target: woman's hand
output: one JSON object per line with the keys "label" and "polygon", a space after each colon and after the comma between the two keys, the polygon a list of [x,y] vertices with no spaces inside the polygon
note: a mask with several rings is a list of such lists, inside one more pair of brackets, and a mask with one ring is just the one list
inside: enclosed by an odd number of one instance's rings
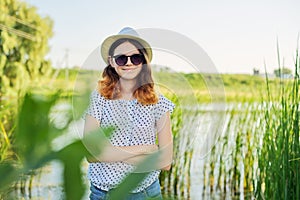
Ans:
{"label": "woman's hand", "polygon": [[[92,155],[89,157],[87,157],[88,162],[114,162],[123,161],[129,164],[136,165],[146,158],[146,156],[159,150],[160,154],[156,164],[156,169],[169,170],[171,166],[172,160],[173,148],[173,144],[171,128],[170,121],[170,114],[168,111],[158,122],[157,126],[158,130],[158,147],[156,144],[148,145],[121,146],[114,146],[109,142],[107,141],[103,143],[104,147],[99,155]],[[99,126],[99,122],[91,116],[87,115],[86,120],[85,129],[85,133],[96,130]]]}

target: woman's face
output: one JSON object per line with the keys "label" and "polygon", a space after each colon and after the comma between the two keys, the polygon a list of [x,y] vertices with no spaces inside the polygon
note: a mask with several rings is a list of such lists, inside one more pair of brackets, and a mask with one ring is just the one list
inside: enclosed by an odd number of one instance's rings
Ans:
{"label": "woman's face", "polygon": [[123,66],[119,66],[116,62],[114,56],[120,55],[124,55],[129,56],[136,54],[140,54],[140,53],[136,47],[132,44],[129,42],[125,42],[116,47],[116,48],[112,57],[109,57],[109,61],[111,66],[115,69],[118,74],[122,79],[131,80],[136,78],[142,69],[142,67],[143,63],[139,64],[140,65],[135,65],[132,63],[130,58],[128,56],[127,63]]}

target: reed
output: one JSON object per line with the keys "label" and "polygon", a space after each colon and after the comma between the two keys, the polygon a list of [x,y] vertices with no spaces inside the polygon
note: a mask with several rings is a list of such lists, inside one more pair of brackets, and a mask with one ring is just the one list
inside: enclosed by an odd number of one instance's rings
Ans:
{"label": "reed", "polygon": [[[288,81],[281,78],[280,81],[280,88],[279,97],[278,94],[271,93],[268,86],[268,98],[273,100],[265,112],[265,119],[266,125],[261,148],[258,150],[258,167],[259,169],[257,185],[255,195],[259,199],[300,199],[300,161],[299,130],[300,122],[299,117],[300,113],[299,106],[300,99],[299,94],[299,87],[300,83],[299,78],[299,59],[298,50],[296,51],[295,66],[295,75],[293,81]],[[280,63],[279,48],[278,49],[278,63]]]}
{"label": "reed", "polygon": [[0,113],[0,150],[1,154],[0,155],[0,162],[2,161],[14,159],[16,155],[13,151],[13,143],[14,139],[13,134],[15,127],[15,118],[17,110],[16,108],[16,104],[12,103],[7,103],[13,101],[4,100],[0,99],[0,104],[1,108]]}
{"label": "reed", "polygon": [[[234,198],[246,199],[250,198],[265,199],[300,199],[300,174],[299,117],[300,113],[299,106],[300,99],[299,94],[299,58],[297,50],[295,65],[295,77],[293,81],[280,80],[280,93],[276,95],[274,85],[267,77],[266,87],[268,92],[265,100],[265,94],[261,95],[263,99],[261,103],[256,103],[253,99],[240,103],[235,103],[226,110],[226,121],[222,129],[206,126],[212,131],[211,137],[215,137],[214,130],[222,133],[212,140],[218,139],[213,148],[201,161],[203,165],[203,182],[201,190],[203,199],[216,198],[236,199]],[[160,179],[164,196],[176,199],[189,199],[191,190],[191,179],[195,178],[191,171],[191,164],[196,154],[202,151],[206,147],[197,147],[194,142],[196,132],[200,131],[197,126],[203,126],[200,121],[196,123],[194,122],[205,115],[211,121],[217,121],[216,117],[210,117],[209,111],[202,111],[180,107],[179,101],[182,96],[176,96],[170,93],[168,96],[177,106],[172,115],[172,128],[174,136],[174,162],[170,171],[162,173]],[[1,153],[0,161],[15,156],[10,149],[13,139],[14,124],[6,123],[12,119],[1,113],[0,129],[1,133]],[[68,164],[65,173],[72,170],[72,168],[80,162],[73,163],[74,158],[62,151],[63,155],[58,158],[71,158],[63,161]],[[26,188],[31,188],[31,177],[25,182],[19,181],[19,190]],[[71,178],[66,186],[68,194],[73,192],[74,183]],[[73,147],[77,149],[80,145],[76,143]],[[31,107],[36,107],[36,101]],[[214,126],[219,126],[218,124],[210,123]],[[83,191],[79,185],[78,190]],[[41,133],[45,127],[41,127]],[[130,180],[130,184],[136,181]],[[196,92],[199,96],[204,95]],[[29,127],[24,125],[24,129]],[[73,174],[68,174],[70,178]],[[83,195],[78,192],[78,196]],[[199,152],[196,148],[200,148]]]}

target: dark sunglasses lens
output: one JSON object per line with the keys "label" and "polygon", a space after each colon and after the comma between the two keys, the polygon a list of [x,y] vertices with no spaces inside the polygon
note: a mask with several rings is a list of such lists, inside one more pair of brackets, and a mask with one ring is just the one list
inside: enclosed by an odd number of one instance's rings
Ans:
{"label": "dark sunglasses lens", "polygon": [[137,65],[141,64],[144,60],[144,59],[143,55],[139,54],[135,54],[131,56],[131,60],[132,64]]}
{"label": "dark sunglasses lens", "polygon": [[121,55],[115,58],[115,60],[116,64],[120,66],[122,66],[126,65],[128,57],[124,55]]}

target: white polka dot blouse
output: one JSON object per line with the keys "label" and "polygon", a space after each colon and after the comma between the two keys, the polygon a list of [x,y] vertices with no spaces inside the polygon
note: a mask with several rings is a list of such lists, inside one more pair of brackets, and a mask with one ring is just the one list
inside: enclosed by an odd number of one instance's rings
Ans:
{"label": "white polka dot blouse", "polygon": [[[119,146],[144,145],[155,144],[156,141],[157,131],[156,122],[167,112],[172,112],[175,106],[169,99],[160,94],[159,99],[157,104],[149,105],[141,105],[136,99],[130,100],[110,100],[106,99],[95,90],[91,93],[90,104],[86,112],[89,115],[100,121],[100,127],[114,127],[114,131],[109,139],[113,146]],[[109,163],[103,162],[90,163],[88,170],[88,178],[94,186],[106,191],[116,187],[130,172],[134,170],[134,166],[120,161],[121,162],[113,162]],[[140,192],[152,184],[158,177],[160,173],[160,170],[156,170],[149,173],[146,177],[132,192]]]}

